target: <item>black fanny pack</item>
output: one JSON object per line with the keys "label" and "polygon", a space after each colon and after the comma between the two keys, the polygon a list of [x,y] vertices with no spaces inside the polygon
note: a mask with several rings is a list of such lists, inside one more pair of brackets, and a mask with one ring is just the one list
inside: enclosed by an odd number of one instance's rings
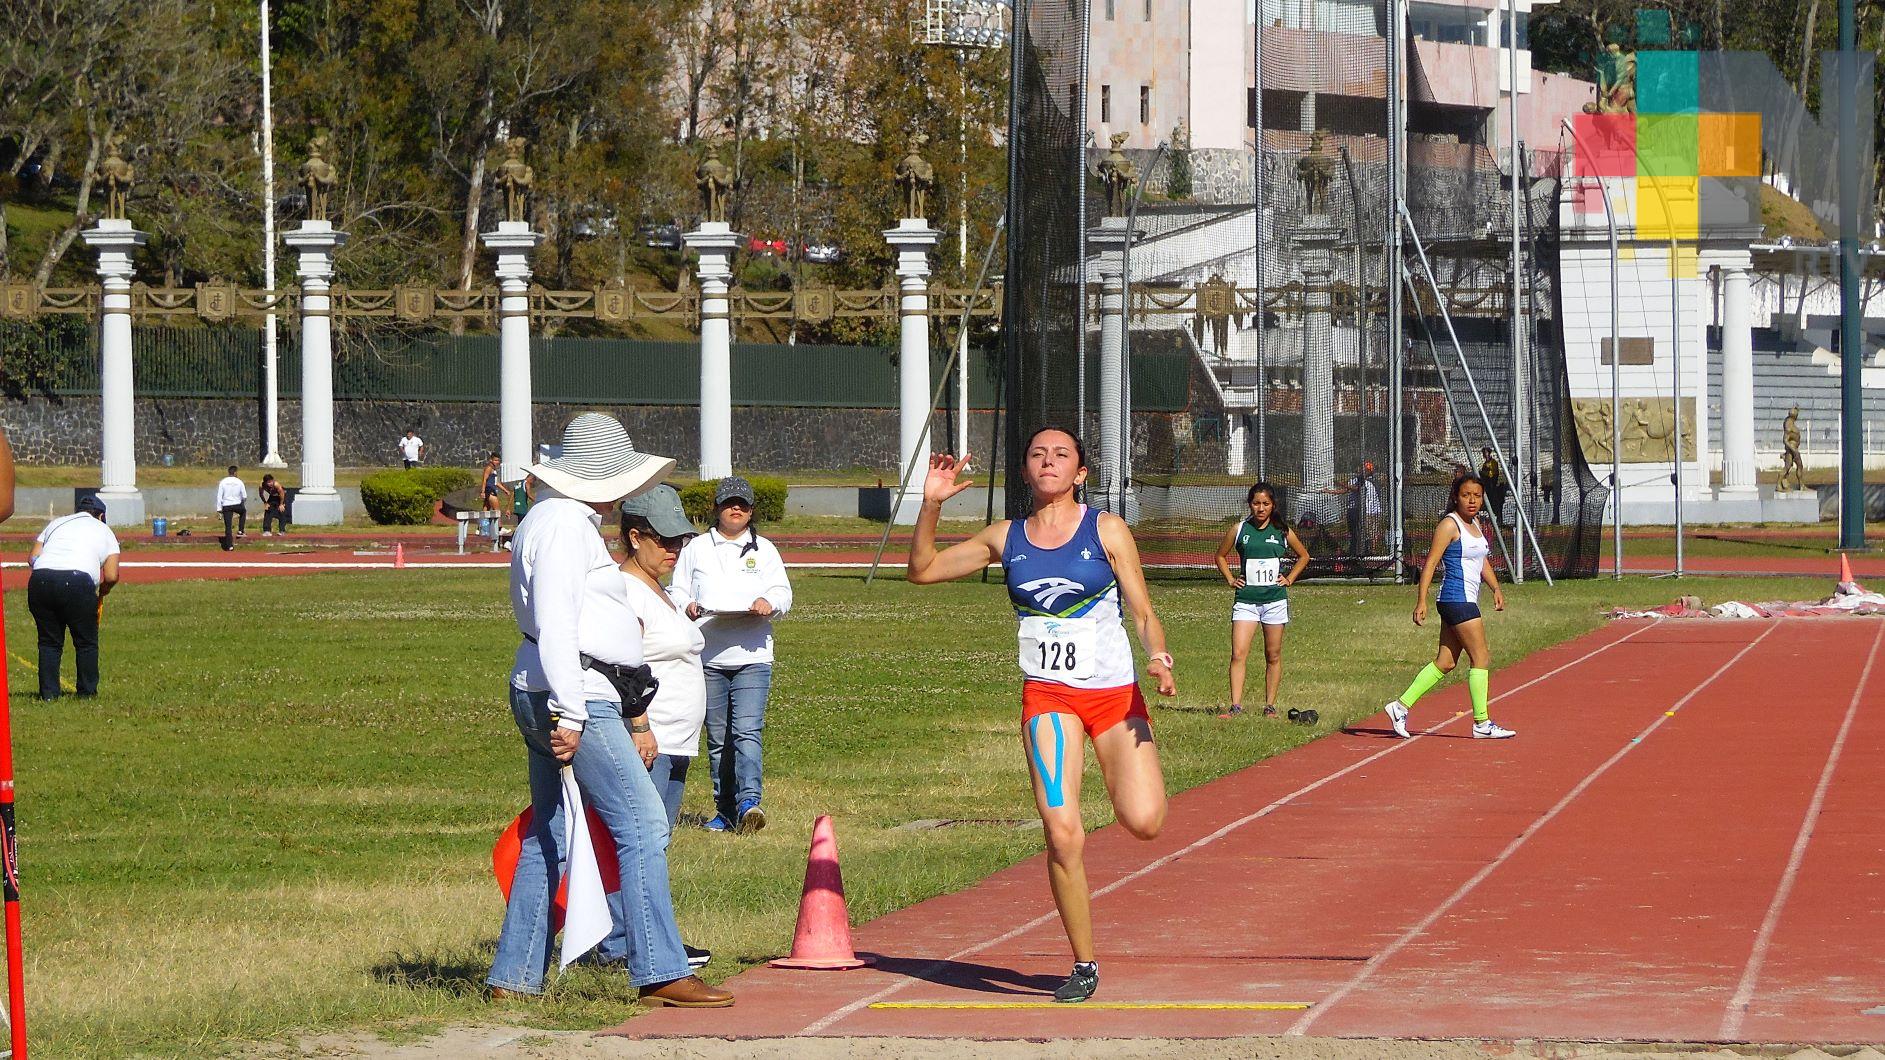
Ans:
{"label": "black fanny pack", "polygon": [[[641,717],[646,713],[658,689],[658,681],[647,664],[631,666],[603,662],[583,653],[578,653],[582,668],[601,674],[614,687],[621,699],[622,712],[625,719]],[[535,637],[524,633],[524,638],[534,644],[539,643]]]}

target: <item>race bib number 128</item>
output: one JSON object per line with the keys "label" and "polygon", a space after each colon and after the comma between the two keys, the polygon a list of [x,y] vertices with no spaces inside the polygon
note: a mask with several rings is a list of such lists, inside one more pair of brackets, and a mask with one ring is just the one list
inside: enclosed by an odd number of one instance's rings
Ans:
{"label": "race bib number 128", "polygon": [[1032,678],[1063,681],[1089,679],[1094,675],[1097,651],[1097,629],[1092,619],[1029,616],[1021,619],[1019,633],[1019,663],[1023,673]]}

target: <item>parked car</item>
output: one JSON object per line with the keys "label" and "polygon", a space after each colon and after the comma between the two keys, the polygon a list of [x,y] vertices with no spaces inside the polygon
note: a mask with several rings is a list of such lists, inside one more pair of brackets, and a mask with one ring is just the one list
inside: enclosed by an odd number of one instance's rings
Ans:
{"label": "parked car", "polygon": [[833,264],[838,262],[842,256],[841,250],[835,243],[820,241],[813,241],[803,244],[802,249],[803,260],[810,263],[819,264]]}
{"label": "parked car", "polygon": [[747,243],[747,251],[754,253],[767,254],[784,257],[788,252],[788,245],[785,240],[754,235],[749,237]]}
{"label": "parked car", "polygon": [[679,250],[684,246],[679,226],[672,224],[644,224],[637,231],[637,236],[647,247],[671,250]]}

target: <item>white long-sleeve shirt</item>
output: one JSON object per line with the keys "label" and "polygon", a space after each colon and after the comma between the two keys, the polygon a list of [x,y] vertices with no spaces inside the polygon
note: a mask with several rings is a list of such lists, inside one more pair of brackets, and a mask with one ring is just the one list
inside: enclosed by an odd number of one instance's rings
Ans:
{"label": "white long-sleeve shirt", "polygon": [[736,613],[703,615],[699,622],[706,643],[702,661],[709,666],[732,667],[774,661],[772,618],[745,612],[756,599],[765,598],[777,616],[790,611],[793,595],[782,560],[772,543],[749,530],[733,539],[724,538],[716,528],[697,536],[679,553],[668,594],[683,608],[698,602],[704,610]]}
{"label": "white long-sleeve shirt", "polygon": [[216,505],[219,510],[226,507],[242,505],[247,497],[246,487],[240,478],[233,476],[227,476],[219,481],[216,490]]}
{"label": "white long-sleeve shirt", "polygon": [[539,484],[537,499],[515,531],[510,569],[511,602],[518,627],[527,638],[517,648],[511,682],[516,689],[550,692],[550,709],[559,716],[559,727],[580,731],[588,719],[587,700],[620,701],[620,695],[602,674],[581,667],[581,653],[603,662],[632,666],[643,663],[641,622],[629,604],[622,575],[600,532],[601,516],[592,508]]}

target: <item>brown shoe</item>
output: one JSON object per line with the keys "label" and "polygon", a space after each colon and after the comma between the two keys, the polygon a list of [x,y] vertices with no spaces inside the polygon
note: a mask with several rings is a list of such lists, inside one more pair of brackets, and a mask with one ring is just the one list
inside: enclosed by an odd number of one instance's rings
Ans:
{"label": "brown shoe", "polygon": [[514,1000],[526,998],[532,996],[527,994],[499,987],[487,987],[487,997],[493,1002]]}
{"label": "brown shoe", "polygon": [[642,987],[639,996],[642,1003],[653,1007],[663,1005],[686,1008],[719,1008],[731,1006],[734,1002],[733,993],[710,986],[696,976],[691,975],[660,985]]}

